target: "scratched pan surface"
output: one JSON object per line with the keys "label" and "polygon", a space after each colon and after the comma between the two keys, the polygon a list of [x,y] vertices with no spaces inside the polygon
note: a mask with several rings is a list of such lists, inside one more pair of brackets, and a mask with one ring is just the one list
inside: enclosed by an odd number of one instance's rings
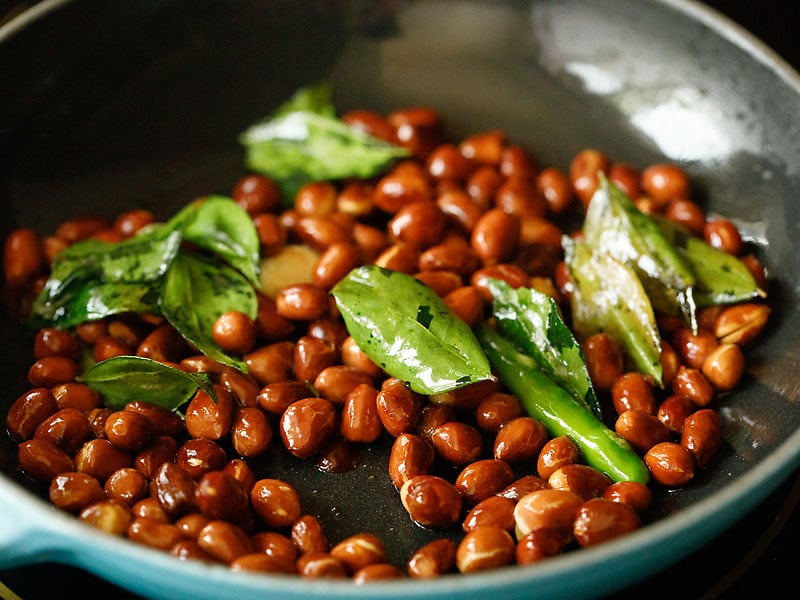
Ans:
{"label": "scratched pan surface", "polygon": [[[725,446],[713,472],[702,473],[687,491],[657,494],[652,524],[621,540],[553,559],[533,568],[510,568],[473,576],[449,576],[431,582],[403,581],[357,588],[350,583],[230,573],[226,568],[188,563],[98,532],[53,509],[15,468],[15,447],[5,435],[0,440],[0,567],[55,561],[85,569],[145,597],[164,598],[480,598],[493,594],[508,598],[587,598],[608,594],[660,570],[723,532],[776,488],[800,464],[800,380],[795,363],[800,352],[798,214],[800,191],[800,79],[754,38],[693,2],[622,0],[336,2],[175,0],[45,2],[0,29],[0,162],[1,234],[21,225],[47,232],[63,218],[89,210],[112,216],[124,209],[143,207],[165,216],[197,195],[228,192],[243,170],[243,154],[236,135],[303,84],[331,76],[339,111],[365,106],[380,111],[416,104],[434,105],[444,114],[454,138],[490,128],[503,128],[512,140],[532,150],[542,163],[562,165],[581,147],[600,147],[616,160],[642,166],[662,158],[679,162],[692,174],[705,208],[734,218],[770,269],[773,319],[760,344],[748,350],[748,369],[740,390],[724,399]],[[257,472],[287,479],[299,488],[306,510],[321,517],[332,540],[370,530],[388,542],[391,559],[401,565],[412,550],[436,535],[410,523],[386,477],[386,444],[365,454],[359,467],[345,474],[329,474],[288,457],[276,447]],[[0,328],[0,398],[3,413],[22,389],[30,357],[28,336],[4,316]]]}

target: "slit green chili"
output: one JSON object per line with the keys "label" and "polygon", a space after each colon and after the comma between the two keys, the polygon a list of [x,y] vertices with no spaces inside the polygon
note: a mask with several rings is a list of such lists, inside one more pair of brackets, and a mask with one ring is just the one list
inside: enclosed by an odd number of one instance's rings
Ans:
{"label": "slit green chili", "polygon": [[649,478],[648,468],[627,441],[604,425],[588,408],[555,383],[542,371],[538,369],[533,359],[519,351],[515,345],[494,330],[485,322],[477,327],[478,338],[493,369],[507,388],[521,400],[528,414],[542,423],[553,436],[565,435],[574,441],[580,449],[587,464],[603,472],[614,481],[631,481],[646,483]]}

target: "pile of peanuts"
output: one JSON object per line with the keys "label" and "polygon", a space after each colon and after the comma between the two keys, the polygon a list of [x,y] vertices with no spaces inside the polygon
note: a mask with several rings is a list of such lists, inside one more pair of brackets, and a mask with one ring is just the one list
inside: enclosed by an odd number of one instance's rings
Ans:
{"label": "pile of peanuts", "polygon": [[[561,237],[584,213],[602,171],[646,212],[664,214],[716,247],[739,257],[766,290],[766,272],[729,219],[709,217],[693,200],[687,174],[672,164],[654,164],[640,171],[590,148],[578,152],[567,169],[540,166],[532,155],[495,130],[483,131],[454,144],[447,141],[442,115],[427,107],[413,107],[382,115],[360,109],[341,116],[348,125],[409,148],[411,155],[381,176],[368,180],[311,183],[300,189],[291,208],[282,208],[279,187],[264,175],[248,174],[236,182],[230,196],[252,216],[266,260],[284,264],[260,295],[257,319],[235,311],[219,317],[212,335],[221,347],[244,358],[247,375],[198,354],[164,319],[151,315],[121,315],[63,330],[47,327],[35,333],[28,389],[14,401],[6,417],[7,431],[17,444],[20,470],[48,491],[50,502],[88,524],[179,557],[225,564],[234,570],[291,573],[304,577],[349,577],[357,583],[389,578],[422,578],[533,563],[569,550],[604,542],[642,526],[653,495],[650,486],[633,482],[612,482],[606,475],[582,463],[581,452],[567,436],[551,438],[542,424],[526,415],[520,401],[496,380],[425,398],[382,371],[352,342],[328,291],[355,266],[372,263],[417,276],[471,326],[487,314],[487,277],[538,289],[555,298],[568,318],[570,285],[561,250]],[[765,327],[770,307],[759,301],[702,310],[696,334],[675,318],[660,316],[664,387],[638,372],[626,371],[620,350],[608,334],[596,334],[582,343],[588,369],[611,426],[641,454],[651,474],[651,485],[672,489],[688,485],[699,468],[711,467],[723,439],[717,405],[738,383],[746,367],[743,350]],[[354,468],[349,451],[391,437],[387,474],[411,520],[443,535],[415,551],[402,566],[388,562],[385,541],[366,531],[330,541],[317,516],[307,513],[292,482],[256,477],[254,466],[268,452],[282,451],[333,471]],[[98,361],[119,355],[138,355],[211,376],[218,395],[216,403],[201,389],[185,406],[185,416],[136,400],[119,410],[107,409],[96,391],[77,381],[84,351]],[[16,229],[5,240],[6,294],[23,317],[46,280],[50,263],[62,249],[84,238],[121,241],[156,219],[147,210],[131,210],[112,221],[93,215],[69,219],[44,238],[29,229]]]}

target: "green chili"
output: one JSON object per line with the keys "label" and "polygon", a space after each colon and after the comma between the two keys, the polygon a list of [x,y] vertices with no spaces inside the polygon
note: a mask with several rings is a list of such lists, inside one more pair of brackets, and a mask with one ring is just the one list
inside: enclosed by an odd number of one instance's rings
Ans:
{"label": "green chili", "polygon": [[477,336],[494,370],[506,387],[520,399],[529,415],[541,422],[553,436],[565,435],[574,441],[580,449],[587,464],[601,471],[615,481],[633,481],[646,483],[649,478],[647,467],[639,456],[623,438],[609,429],[584,405],[555,383],[543,372],[538,369],[534,360],[518,350],[514,344],[495,331],[485,323],[478,326]]}

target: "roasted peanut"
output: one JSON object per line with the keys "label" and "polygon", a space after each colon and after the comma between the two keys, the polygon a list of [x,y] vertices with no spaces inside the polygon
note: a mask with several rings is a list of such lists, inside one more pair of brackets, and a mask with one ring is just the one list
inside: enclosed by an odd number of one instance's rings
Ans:
{"label": "roasted peanut", "polygon": [[637,529],[641,524],[640,518],[635,510],[627,504],[612,501],[602,498],[595,498],[586,501],[577,511],[573,528],[573,534],[577,542],[584,548],[608,541]]}
{"label": "roasted peanut", "polygon": [[455,486],[443,478],[433,475],[419,475],[406,480],[400,490],[401,502],[412,520],[425,527],[447,528],[460,521],[463,500]]}
{"label": "roasted peanut", "polygon": [[687,417],[682,430],[680,444],[691,452],[697,466],[704,467],[715,457],[722,443],[722,423],[717,411],[710,409],[700,409]]}
{"label": "roasted peanut", "polygon": [[508,486],[514,480],[514,474],[509,464],[504,461],[496,459],[482,459],[467,464],[460,472],[456,478],[454,485],[462,495],[467,506],[472,506],[498,493]]}
{"label": "roasted peanut", "polygon": [[515,555],[515,543],[508,531],[500,527],[489,525],[484,525],[468,531],[458,546],[456,554],[456,566],[461,573],[472,573],[500,567],[513,563]]}
{"label": "roasted peanut", "polygon": [[564,489],[552,489],[548,488],[532,492],[519,499],[514,511],[515,529],[518,540],[533,530],[543,528],[556,528],[566,531],[571,531],[575,515],[583,500],[574,492]]}
{"label": "roasted peanut", "polygon": [[695,461],[689,450],[677,443],[667,441],[655,445],[645,453],[644,459],[654,479],[659,483],[670,488],[679,488],[685,486],[694,477]]}

